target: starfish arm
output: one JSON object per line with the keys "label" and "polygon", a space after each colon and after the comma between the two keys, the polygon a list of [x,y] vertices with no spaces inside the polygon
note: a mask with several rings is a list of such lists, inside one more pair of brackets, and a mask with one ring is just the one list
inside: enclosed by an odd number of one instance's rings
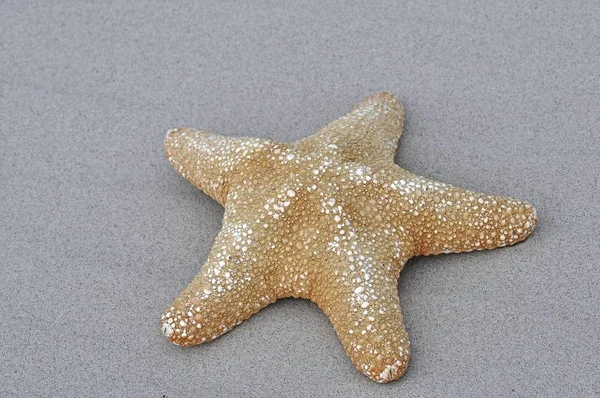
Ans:
{"label": "starfish arm", "polygon": [[161,326],[164,335],[173,343],[184,346],[191,346],[215,339],[277,299],[268,280],[269,274],[267,269],[270,265],[263,252],[254,242],[257,237],[247,223],[239,220],[228,220],[226,207],[226,214],[223,224],[223,228],[217,237],[207,260],[198,275],[162,315]]}
{"label": "starfish arm", "polygon": [[[397,274],[375,271],[383,268],[374,266],[372,275],[362,274],[362,278],[358,277],[352,278],[349,284],[344,272],[323,274],[320,284],[326,288],[321,291],[314,289],[311,299],[318,304],[331,321],[341,342],[356,368],[374,381],[385,383],[398,379],[404,374],[410,358],[409,339],[403,323],[397,288]],[[358,276],[362,271],[356,271]]]}
{"label": "starfish arm", "polygon": [[373,165],[393,161],[398,141],[402,132],[404,117],[403,110],[399,100],[393,95],[386,92],[382,92],[368,97],[351,111],[344,116],[332,122],[315,134],[297,142],[296,146],[299,150],[310,153],[317,153],[343,162],[352,161]]}
{"label": "starfish arm", "polygon": [[269,147],[273,145],[271,141],[255,138],[241,138],[220,136],[206,132],[190,129],[180,128],[169,131],[165,140],[165,153],[171,164],[180,174],[221,204],[224,204],[231,183],[231,179],[240,168],[245,168],[259,159],[264,158]]}
{"label": "starfish arm", "polygon": [[501,247],[514,244],[527,238],[532,232],[537,222],[536,209],[529,203],[508,197],[490,195],[476,192],[416,176],[402,181],[396,188],[407,198],[414,198],[413,203],[408,206],[404,203],[403,213],[407,218],[417,253],[423,255],[456,252],[464,252]]}

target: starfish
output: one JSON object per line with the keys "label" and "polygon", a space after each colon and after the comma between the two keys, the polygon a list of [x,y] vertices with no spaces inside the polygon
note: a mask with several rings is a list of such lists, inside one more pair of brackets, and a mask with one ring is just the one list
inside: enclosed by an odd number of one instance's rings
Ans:
{"label": "starfish", "polygon": [[310,299],[320,307],[331,321],[347,353],[358,370],[376,382],[389,382],[404,375],[410,357],[409,342],[400,309],[397,280],[405,262],[413,256],[487,249],[510,245],[525,239],[538,221],[532,205],[515,199],[478,193],[415,175],[394,164],[394,156],[405,118],[402,107],[396,96],[383,92],[369,97],[344,116],[332,122],[313,135],[293,143],[282,143],[263,139],[226,137],[192,129],[181,128],[168,131],[165,143],[166,156],[180,174],[225,207],[222,228],[204,265],[191,283],[161,316],[162,333],[172,342],[181,346],[192,346],[215,339],[278,298],[293,297]]}

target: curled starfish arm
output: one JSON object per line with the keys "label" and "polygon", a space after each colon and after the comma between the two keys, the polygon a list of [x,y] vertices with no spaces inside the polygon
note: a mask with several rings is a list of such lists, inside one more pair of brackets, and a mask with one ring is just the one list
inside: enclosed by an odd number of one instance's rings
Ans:
{"label": "curled starfish arm", "polygon": [[508,197],[488,195],[418,177],[414,177],[405,187],[420,192],[413,206],[406,211],[419,215],[410,225],[412,229],[416,252],[422,255],[456,252],[464,252],[501,247],[514,244],[527,238],[532,232],[537,222],[536,209],[529,203]]}
{"label": "curled starfish arm", "polygon": [[332,122],[313,135],[301,140],[295,144],[300,151],[316,153],[344,162],[360,162],[370,165],[384,164],[393,161],[399,139],[402,132],[404,117],[402,106],[396,96],[386,92],[383,92],[370,96],[344,116]]}
{"label": "curled starfish arm", "polygon": [[166,156],[172,165],[180,174],[218,202],[224,204],[232,179],[240,168],[244,168],[258,160],[266,160],[266,149],[272,145],[271,141],[255,138],[226,137],[198,130],[183,128],[171,129],[167,134],[164,145]]}
{"label": "curled starfish arm", "polygon": [[406,370],[410,358],[409,339],[403,323],[397,288],[397,275],[385,272],[356,276],[350,284],[335,279],[344,279],[341,272],[337,275],[321,275],[326,279],[333,279],[322,282],[330,289],[326,292],[318,293],[312,298],[324,311],[332,323],[347,353],[358,370],[373,380],[383,384],[400,378]]}
{"label": "curled starfish arm", "polygon": [[192,346],[214,339],[276,300],[271,288],[266,270],[269,264],[266,258],[253,242],[257,240],[244,222],[227,222],[227,216],[222,230],[217,237],[209,257],[199,273],[189,285],[162,315],[161,324],[163,334],[173,343],[183,346]]}

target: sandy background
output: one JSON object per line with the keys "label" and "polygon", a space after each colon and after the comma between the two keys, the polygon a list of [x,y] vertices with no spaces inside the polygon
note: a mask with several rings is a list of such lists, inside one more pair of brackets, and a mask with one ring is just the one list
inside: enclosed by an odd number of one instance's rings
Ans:
{"label": "sandy background", "polygon": [[[600,1],[465,1],[351,2],[295,1],[283,7],[282,2],[144,2],[0,1],[0,337],[0,396],[208,397],[213,396],[599,396],[600,252]],[[517,197],[535,203],[541,222],[527,242],[502,250],[414,259],[406,267],[399,282],[406,323],[412,342],[413,360],[401,381],[386,385],[375,384],[354,370],[326,317],[310,302],[293,299],[278,302],[216,341],[186,350],[170,344],[161,336],[158,322],[162,311],[198,271],[220,227],[222,208],[173,172],[162,154],[162,140],[169,127],[188,126],[237,136],[248,135],[290,141],[304,137],[345,112],[369,94],[383,89],[397,94],[405,105],[408,123],[395,161],[418,174],[476,190]]]}

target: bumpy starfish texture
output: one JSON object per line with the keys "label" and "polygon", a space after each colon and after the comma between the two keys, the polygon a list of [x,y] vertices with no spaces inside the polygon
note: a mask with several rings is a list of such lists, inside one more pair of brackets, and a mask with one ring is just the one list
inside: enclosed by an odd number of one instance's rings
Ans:
{"label": "bumpy starfish texture", "polygon": [[388,382],[403,376],[410,357],[409,340],[403,324],[397,288],[397,279],[406,261],[414,256],[495,248],[520,242],[531,233],[537,220],[535,210],[530,204],[514,199],[477,193],[417,176],[395,165],[393,159],[403,124],[403,111],[397,97],[384,92],[369,97],[350,112],[311,136],[294,143],[286,144],[262,139],[225,137],[190,129],[169,130],[165,143],[166,156],[182,175],[225,207],[223,225],[206,262],[196,277],[161,317],[162,331],[170,341],[182,346],[191,346],[214,339],[279,298],[292,296],[310,299],[322,309],[331,321],[346,351],[358,369],[376,382]]}

